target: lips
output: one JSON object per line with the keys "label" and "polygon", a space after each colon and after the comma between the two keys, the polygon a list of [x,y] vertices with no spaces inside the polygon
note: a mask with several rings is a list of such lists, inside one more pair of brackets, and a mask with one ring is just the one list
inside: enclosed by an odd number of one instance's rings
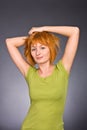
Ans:
{"label": "lips", "polygon": [[44,57],[36,57],[36,59],[42,59]]}

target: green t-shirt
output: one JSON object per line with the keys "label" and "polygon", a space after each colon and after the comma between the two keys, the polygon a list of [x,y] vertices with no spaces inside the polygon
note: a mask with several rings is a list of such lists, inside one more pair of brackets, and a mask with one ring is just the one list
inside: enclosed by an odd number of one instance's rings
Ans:
{"label": "green t-shirt", "polygon": [[39,75],[37,69],[34,67],[30,67],[25,78],[28,84],[29,88],[30,103],[30,107],[28,112],[24,120],[22,125],[21,130],[64,130],[64,126],[63,117],[65,103],[67,91],[69,75],[67,71],[65,69],[63,65],[61,60],[59,60],[59,61],[55,66],[54,70],[53,70],[52,74],[44,78]]}

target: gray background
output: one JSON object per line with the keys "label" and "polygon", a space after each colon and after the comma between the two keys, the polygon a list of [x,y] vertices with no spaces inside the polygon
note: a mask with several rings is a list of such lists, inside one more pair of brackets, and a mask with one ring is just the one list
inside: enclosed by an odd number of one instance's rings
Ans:
{"label": "gray background", "polygon": [[[27,35],[28,30],[33,26],[55,25],[71,25],[78,26],[80,29],[80,35],[79,46],[75,60],[75,61],[72,68],[69,81],[69,86],[68,90],[66,103],[64,115],[65,129],[66,130],[87,130],[87,100],[86,102],[87,96],[87,84],[86,86],[87,78],[86,74],[87,60],[86,56],[87,48],[87,31],[86,33],[87,27],[87,9],[85,1],[70,1],[52,0],[35,0],[37,1],[31,0],[10,0],[4,1],[6,0],[0,0],[0,130],[20,130],[20,127],[24,118],[25,117],[29,107],[30,100],[28,96],[28,88],[25,80],[12,61],[9,56],[5,43],[5,39],[8,37],[13,37],[18,36]],[[65,46],[66,38],[61,36],[58,36],[62,39],[61,42],[61,46],[62,50],[63,50]],[[20,48],[21,53],[23,53],[23,48]],[[62,54],[62,51],[59,56],[60,58]]]}

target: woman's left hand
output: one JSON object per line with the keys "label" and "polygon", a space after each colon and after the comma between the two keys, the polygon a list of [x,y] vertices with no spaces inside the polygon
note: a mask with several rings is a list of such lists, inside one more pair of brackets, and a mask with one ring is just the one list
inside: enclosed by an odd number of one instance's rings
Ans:
{"label": "woman's left hand", "polygon": [[29,30],[28,34],[30,35],[34,32],[40,32],[45,31],[45,28],[43,27],[33,27]]}

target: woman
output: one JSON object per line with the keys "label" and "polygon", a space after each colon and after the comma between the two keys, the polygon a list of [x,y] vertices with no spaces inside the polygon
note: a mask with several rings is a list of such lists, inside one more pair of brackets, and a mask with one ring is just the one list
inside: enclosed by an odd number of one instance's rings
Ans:
{"label": "woman", "polygon": [[[34,27],[30,29],[29,34],[28,36],[19,37],[11,38],[6,39],[6,44],[9,52],[12,58],[12,59],[18,68],[25,78],[29,86],[29,92],[31,103],[30,108],[24,120],[22,125],[21,130],[64,130],[63,121],[63,115],[65,102],[67,91],[68,81],[70,72],[76,53],[78,45],[79,35],[79,29],[78,27],[68,26],[45,26],[41,27]],[[56,57],[60,47],[59,44],[59,38],[58,38],[53,34],[51,33],[55,33],[63,35],[67,37],[68,37],[63,56],[61,58],[55,65],[53,63]],[[26,50],[24,52],[26,59],[25,61],[17,48],[23,45],[24,45]],[[38,68],[34,67],[35,64],[37,64]]]}

